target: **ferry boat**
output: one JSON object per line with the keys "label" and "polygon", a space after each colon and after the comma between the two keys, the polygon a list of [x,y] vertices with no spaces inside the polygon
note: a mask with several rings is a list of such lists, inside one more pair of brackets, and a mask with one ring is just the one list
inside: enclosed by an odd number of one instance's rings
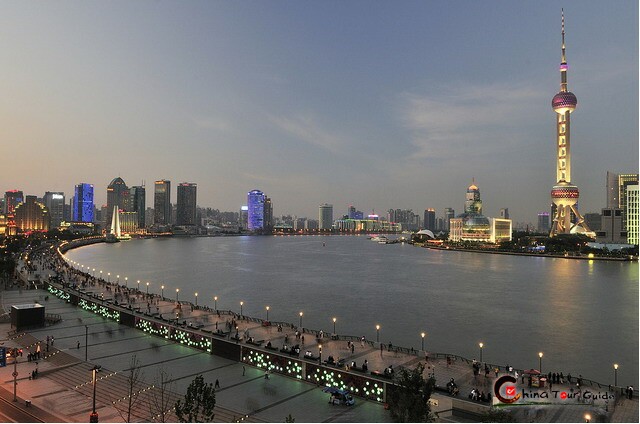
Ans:
{"label": "ferry boat", "polygon": [[388,242],[388,238],[387,237],[382,235],[383,236],[377,236],[371,237],[371,241],[377,242],[380,244],[385,244]]}

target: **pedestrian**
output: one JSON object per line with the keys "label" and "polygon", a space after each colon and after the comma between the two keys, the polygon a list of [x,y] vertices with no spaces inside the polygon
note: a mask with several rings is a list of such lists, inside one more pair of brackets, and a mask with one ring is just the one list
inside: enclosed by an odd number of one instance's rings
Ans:
{"label": "pedestrian", "polygon": [[265,373],[265,379],[269,379],[269,370],[267,369]]}
{"label": "pedestrian", "polygon": [[77,341],[77,348],[79,351],[80,347],[80,343],[81,342]]}
{"label": "pedestrian", "polygon": [[243,366],[242,369],[242,375],[245,376],[245,372],[246,372],[245,366]]}
{"label": "pedestrian", "polygon": [[354,354],[355,347],[353,343],[351,345],[351,353]]}
{"label": "pedestrian", "polygon": [[634,389],[633,386],[630,385],[629,387],[628,398],[629,399],[631,400],[633,396]]}
{"label": "pedestrian", "polygon": [[216,379],[214,388],[216,389],[220,388],[220,384],[218,379]]}

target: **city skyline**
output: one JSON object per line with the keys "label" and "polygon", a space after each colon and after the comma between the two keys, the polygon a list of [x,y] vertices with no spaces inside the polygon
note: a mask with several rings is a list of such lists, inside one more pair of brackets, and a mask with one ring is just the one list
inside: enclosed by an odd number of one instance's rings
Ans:
{"label": "city skyline", "polygon": [[555,125],[549,99],[558,89],[560,7],[565,7],[571,86],[581,99],[572,122],[574,181],[580,187],[580,211],[597,213],[605,203],[605,172],[636,173],[638,168],[638,6],[635,2],[556,2],[514,4],[496,1],[482,4],[403,2],[401,5],[366,5],[363,2],[302,4],[279,2],[85,4],[80,2],[57,2],[56,4],[12,3],[6,11],[6,54],[0,59],[8,82],[1,115],[5,142],[17,158],[28,158],[34,169],[26,179],[24,160],[11,160],[0,171],[5,190],[19,189],[27,195],[63,190],[68,199],[80,181],[95,185],[95,205],[106,204],[106,186],[117,175],[130,184],[163,178],[198,183],[198,205],[236,212],[246,203],[246,193],[256,187],[273,199],[274,215],[317,216],[318,205],[329,203],[334,205],[335,217],[346,214],[350,203],[367,214],[374,210],[381,215],[391,208],[412,209],[419,214],[434,207],[438,217],[447,209],[462,210],[462,194],[474,177],[482,191],[488,217],[507,207],[515,221],[536,222],[537,213],[550,210],[548,188],[555,183]]}

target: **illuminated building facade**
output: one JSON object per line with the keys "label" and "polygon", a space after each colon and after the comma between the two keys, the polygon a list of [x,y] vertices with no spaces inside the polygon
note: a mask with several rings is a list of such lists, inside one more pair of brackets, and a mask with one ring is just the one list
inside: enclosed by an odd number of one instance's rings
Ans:
{"label": "illuminated building facade", "polygon": [[628,244],[638,245],[640,237],[640,208],[639,185],[635,184],[636,185],[628,185],[626,189],[626,203],[627,221],[626,219],[627,241]]}
{"label": "illuminated building facade", "polygon": [[444,227],[445,231],[449,231],[450,227],[450,219],[455,218],[455,212],[453,208],[445,208],[444,217]]}
{"label": "illuminated building facade", "polygon": [[16,206],[14,210],[15,222],[16,226],[23,232],[36,231],[48,231],[50,223],[49,213],[46,207],[43,203],[37,202],[37,197],[27,195],[25,201]]}
{"label": "illuminated building facade", "polygon": [[129,189],[122,178],[116,176],[110,183],[107,188],[107,211],[110,211],[103,218],[105,221],[106,228],[111,228],[112,212],[115,206],[119,210],[128,211],[129,209],[130,196]]}
{"label": "illuminated building facade", "polygon": [[239,214],[239,227],[244,230],[248,229],[247,228],[248,222],[248,206],[244,205],[242,205]]}
{"label": "illuminated building facade", "polygon": [[138,232],[139,228],[139,218],[137,212],[129,212],[119,211],[118,216],[120,225],[120,229],[121,233],[129,234],[133,234]]}
{"label": "illuminated building facade", "polygon": [[16,206],[24,201],[23,192],[18,190],[12,190],[5,192],[4,201],[4,211],[3,209],[4,214],[8,216],[8,217],[13,216],[14,212]]}
{"label": "illuminated building facade", "polygon": [[171,215],[172,207],[170,202],[171,182],[163,179],[154,182],[154,225],[170,225],[171,221]]}
{"label": "illuminated building facade", "polygon": [[[398,232],[402,231],[402,224],[390,222],[390,221],[375,219],[339,219],[334,221],[333,226],[334,229],[339,232],[363,232],[367,233],[374,232]],[[306,229],[310,230],[314,228],[309,224]]]}
{"label": "illuminated building facade", "polygon": [[248,211],[247,224],[247,229],[250,231],[262,231],[264,227],[264,210],[265,196],[263,192],[259,190],[251,190],[247,196]]}
{"label": "illuminated building facade", "polygon": [[333,205],[332,205],[326,203],[319,206],[319,230],[331,230],[333,227]]}
{"label": "illuminated building facade", "polygon": [[188,183],[180,183],[177,188],[177,217],[176,224],[180,226],[192,226],[196,225],[196,210],[197,188],[197,184],[193,183]]}
{"label": "illuminated building facade", "polygon": [[549,212],[539,212],[538,215],[538,226],[537,228],[539,233],[549,233],[550,229],[550,216]]}
{"label": "illuminated building facade", "polygon": [[[557,173],[557,182],[551,191],[551,196],[555,209],[552,226],[550,233],[551,237],[562,234],[581,233],[591,236],[596,236],[587,226],[577,209],[577,204],[579,197],[579,191],[577,186],[571,183],[570,120],[571,114],[577,107],[577,97],[567,89],[567,74],[568,66],[566,61],[565,44],[564,15],[562,13],[562,53],[560,69],[561,78],[560,91],[552,98],[552,107],[557,114],[556,129],[557,135],[556,139],[557,159],[556,165]],[[574,217],[572,221],[572,212]]]}
{"label": "illuminated building facade", "polygon": [[58,228],[64,219],[65,197],[64,192],[49,192],[47,191],[43,197],[43,202],[47,208],[49,212],[50,216],[50,228]]}
{"label": "illuminated building facade", "polygon": [[80,183],[75,186],[75,190],[73,202],[72,215],[72,221],[75,222],[94,223],[94,189],[93,185],[85,183]]}

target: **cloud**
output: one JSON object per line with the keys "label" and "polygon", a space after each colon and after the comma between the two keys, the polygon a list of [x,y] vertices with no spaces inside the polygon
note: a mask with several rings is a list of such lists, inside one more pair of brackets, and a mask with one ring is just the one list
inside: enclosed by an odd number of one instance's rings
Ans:
{"label": "cloud", "polygon": [[308,114],[299,114],[292,117],[280,117],[269,114],[269,121],[273,124],[280,130],[288,134],[295,140],[303,142],[327,151],[334,154],[344,153],[345,147],[350,144],[346,138],[335,134],[321,127],[316,118]]}
{"label": "cloud", "polygon": [[466,151],[480,144],[482,148],[474,151],[474,155],[484,152],[490,154],[518,142],[518,127],[531,121],[531,110],[535,108],[533,105],[540,103],[548,93],[540,93],[526,85],[494,84],[492,85],[458,85],[436,93],[421,94],[413,93],[404,93],[400,94],[400,118],[402,125],[411,133],[410,140],[415,149],[410,159],[435,159],[444,160],[458,158]]}

